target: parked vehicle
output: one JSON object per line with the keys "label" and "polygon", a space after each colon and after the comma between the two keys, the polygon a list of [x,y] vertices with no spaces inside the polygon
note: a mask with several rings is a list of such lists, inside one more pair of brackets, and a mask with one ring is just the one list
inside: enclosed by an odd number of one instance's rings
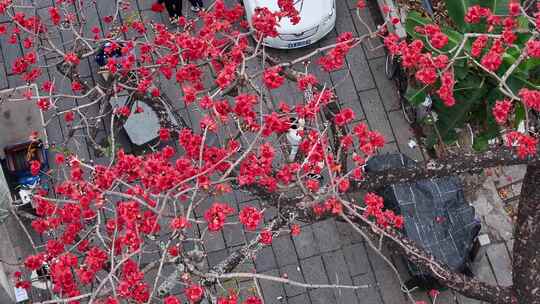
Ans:
{"label": "parked vehicle", "polygon": [[[303,47],[315,43],[324,37],[334,28],[336,19],[336,9],[335,0],[296,0],[295,7],[300,12],[300,23],[293,25],[288,18],[284,18],[280,21],[278,31],[279,35],[276,37],[265,37],[262,44],[273,48],[284,49],[291,49]],[[272,11],[279,11],[278,0],[243,0],[243,4],[245,8],[247,20],[251,24],[252,17],[257,7],[266,7]]]}

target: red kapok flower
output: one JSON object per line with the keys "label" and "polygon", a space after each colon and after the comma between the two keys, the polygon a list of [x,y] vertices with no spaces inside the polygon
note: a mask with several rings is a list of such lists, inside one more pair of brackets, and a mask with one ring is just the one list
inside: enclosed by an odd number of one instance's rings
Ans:
{"label": "red kapok flower", "polygon": [[526,88],[524,88],[519,91],[519,97],[521,97],[523,102],[524,103],[526,107],[531,108],[537,111],[540,111],[540,91],[536,90],[530,90]]}
{"label": "red kapok flower", "polygon": [[178,217],[176,217],[171,220],[170,227],[174,230],[183,229],[190,226],[190,224],[187,219],[186,217],[182,216]]}
{"label": "red kapok flower", "polygon": [[512,103],[509,99],[505,99],[501,101],[496,101],[495,105],[492,110],[493,115],[495,119],[498,124],[503,124],[507,121],[508,115],[512,107]]}
{"label": "red kapok flower", "polygon": [[262,301],[256,296],[251,296],[247,298],[243,303],[244,304],[262,304]]}
{"label": "red kapok flower", "polygon": [[70,122],[72,122],[74,120],[75,116],[74,112],[70,111],[69,111],[65,113],[64,114],[64,120],[69,123]]}
{"label": "red kapok flower", "polygon": [[38,175],[41,168],[41,163],[37,160],[31,160],[30,162],[30,166],[31,174],[35,176]]}
{"label": "red kapok flower", "polygon": [[212,206],[205,212],[204,217],[208,224],[208,229],[211,231],[218,231],[222,229],[225,222],[227,216],[233,213],[234,209],[224,203],[219,203],[217,202],[212,204]]}
{"label": "red kapok flower", "polygon": [[159,137],[161,141],[168,141],[170,138],[170,130],[166,128],[160,128],[159,131]]}
{"label": "red kapok flower", "polygon": [[204,292],[203,288],[199,285],[192,285],[185,289],[185,294],[187,298],[191,303],[195,303],[201,299],[204,293]]}
{"label": "red kapok flower", "polygon": [[252,231],[256,229],[262,219],[262,215],[260,211],[255,208],[251,206],[246,206],[240,211],[239,215],[239,219],[242,224],[247,228],[245,229]]}
{"label": "red kapok flower", "polygon": [[256,7],[252,19],[252,24],[255,29],[263,38],[268,36],[273,37],[279,36],[276,28],[278,25],[278,19],[276,13],[271,12],[267,7]]}
{"label": "red kapok flower", "polygon": [[275,68],[270,68],[265,70],[263,76],[263,80],[266,86],[270,89],[276,89],[280,87],[283,83],[284,81],[284,77],[278,74],[281,72],[281,67],[277,67]]}
{"label": "red kapok flower", "polygon": [[301,228],[298,224],[294,224],[292,225],[291,226],[291,232],[290,232],[292,236],[298,236],[301,232]]}
{"label": "red kapok flower", "polygon": [[158,2],[156,2],[152,4],[151,9],[154,12],[159,13],[163,12],[165,8],[164,5]]}
{"label": "red kapok flower", "polygon": [[70,52],[65,54],[64,59],[67,63],[69,63],[73,65],[78,65],[80,62],[80,60],[78,56],[73,52]]}
{"label": "red kapok flower", "polygon": [[363,9],[367,7],[367,5],[365,1],[366,0],[358,0],[356,6],[359,9]]}
{"label": "red kapok flower", "polygon": [[177,298],[173,296],[167,296],[165,299],[164,297],[163,304],[181,304],[181,301]]}
{"label": "red kapok flower", "polygon": [[540,58],[540,41],[538,40],[534,40],[527,42],[527,54],[532,57],[535,58]]}
{"label": "red kapok flower", "polygon": [[268,230],[265,230],[260,233],[260,239],[259,241],[263,244],[267,245],[271,245],[272,243],[273,236],[272,232]]}

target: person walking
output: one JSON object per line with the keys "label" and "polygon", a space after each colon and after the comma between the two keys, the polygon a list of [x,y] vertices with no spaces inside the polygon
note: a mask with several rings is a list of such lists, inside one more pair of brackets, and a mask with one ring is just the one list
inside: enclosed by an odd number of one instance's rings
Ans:
{"label": "person walking", "polygon": [[191,4],[191,10],[195,12],[199,12],[200,10],[204,8],[202,0],[189,0]]}
{"label": "person walking", "polygon": [[158,0],[159,5],[164,3],[167,11],[169,15],[172,20],[176,19],[182,16],[182,0]]}

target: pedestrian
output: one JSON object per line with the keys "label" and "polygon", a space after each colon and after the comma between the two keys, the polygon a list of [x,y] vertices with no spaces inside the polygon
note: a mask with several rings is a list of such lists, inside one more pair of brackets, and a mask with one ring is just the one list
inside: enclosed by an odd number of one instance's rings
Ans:
{"label": "pedestrian", "polygon": [[195,12],[197,12],[204,8],[202,0],[189,0],[191,4],[191,10]]}
{"label": "pedestrian", "polygon": [[182,16],[182,0],[158,0],[159,5],[164,3],[171,20],[174,20]]}

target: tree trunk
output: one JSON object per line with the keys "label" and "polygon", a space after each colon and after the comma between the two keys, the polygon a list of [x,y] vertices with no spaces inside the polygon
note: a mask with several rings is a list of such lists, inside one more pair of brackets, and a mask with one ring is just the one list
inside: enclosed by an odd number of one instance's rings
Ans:
{"label": "tree trunk", "polygon": [[513,250],[513,285],[520,304],[540,304],[540,164],[535,163],[528,165],[525,177],[523,181],[518,211],[518,218],[514,233],[515,239]]}

